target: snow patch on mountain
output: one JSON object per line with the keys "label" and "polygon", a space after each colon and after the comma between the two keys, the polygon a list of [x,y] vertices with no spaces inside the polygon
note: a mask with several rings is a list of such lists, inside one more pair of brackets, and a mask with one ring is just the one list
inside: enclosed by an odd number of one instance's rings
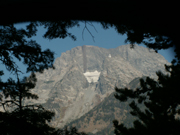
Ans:
{"label": "snow patch on mountain", "polygon": [[93,82],[97,82],[99,78],[100,74],[100,72],[98,72],[97,70],[93,72],[87,72],[83,73],[89,83]]}

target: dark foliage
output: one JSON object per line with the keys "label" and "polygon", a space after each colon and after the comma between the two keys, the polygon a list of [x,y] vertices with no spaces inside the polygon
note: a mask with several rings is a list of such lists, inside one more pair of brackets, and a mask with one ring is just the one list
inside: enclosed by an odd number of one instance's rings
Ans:
{"label": "dark foliage", "polygon": [[[32,94],[30,90],[34,88],[37,80],[34,72],[38,72],[42,73],[44,69],[51,68],[51,66],[54,70],[53,64],[54,58],[54,53],[48,49],[44,51],[41,50],[41,46],[34,41],[28,39],[35,35],[37,30],[36,28],[39,24],[35,22],[31,22],[25,29],[16,29],[13,25],[9,25],[0,27],[0,60],[7,70],[14,74],[17,79],[16,80],[9,78],[5,83],[0,79],[0,105],[1,109],[0,114],[0,125],[1,129],[0,134],[3,135],[31,135],[35,134],[40,135],[87,135],[84,133],[78,133],[76,128],[66,129],[58,129],[51,127],[49,123],[52,119],[54,117],[55,113],[45,109],[43,106],[39,105],[31,104],[27,104],[25,100],[34,99],[38,99],[38,95]],[[28,77],[24,77],[21,81],[18,76],[22,73],[19,68],[14,59],[15,58],[20,61],[27,66],[26,72],[31,72],[31,75]],[[49,33],[55,26],[50,25],[47,23],[40,23],[45,25],[45,27],[50,27],[44,37],[52,38],[50,36],[54,36],[53,33]],[[62,34],[64,39],[67,35],[73,37],[71,34],[64,34],[67,32],[63,24],[65,22],[61,22],[62,28],[58,34]],[[64,24],[71,25],[76,25],[69,22]],[[0,77],[4,74],[2,70],[0,72]],[[51,83],[50,81],[46,83]]]}
{"label": "dark foliage", "polygon": [[[155,80],[148,77],[147,77],[145,82],[142,78],[140,81],[141,87],[136,89],[135,91],[126,89],[121,89],[115,88],[116,92],[115,97],[122,102],[124,102],[128,100],[129,99],[135,99],[128,105],[132,108],[131,115],[135,116],[139,119],[135,121],[134,122],[134,127],[130,128],[125,127],[123,124],[118,124],[118,121],[116,120],[113,121],[115,129],[115,131],[114,131],[116,135],[128,135],[132,134],[145,135],[150,135],[154,134],[157,135],[161,134],[166,135],[176,135],[180,134],[179,128],[180,124],[180,120],[174,116],[178,115],[180,111],[178,107],[179,103],[180,105],[180,100],[178,95],[180,94],[179,87],[180,77],[179,79],[180,73],[180,64],[173,61],[171,66],[165,66],[166,70],[169,74],[164,74],[161,72],[157,72],[158,79],[156,82]],[[142,104],[146,106],[146,108],[143,112],[137,105],[138,104]],[[138,102],[134,102],[136,98]]]}
{"label": "dark foliage", "polygon": [[72,127],[68,128],[66,125],[63,129],[58,129],[57,132],[59,135],[88,135],[86,133],[82,132],[77,132],[79,131],[75,128],[77,127]]}
{"label": "dark foliage", "polygon": [[5,83],[1,83],[1,88],[2,92],[1,94],[0,105],[3,107],[4,111],[0,112],[0,125],[2,129],[0,134],[7,135],[17,135],[15,134],[22,135],[26,134],[29,135],[36,134],[43,135],[47,134],[48,135],[53,133],[56,131],[55,128],[49,126],[48,124],[51,120],[54,115],[54,113],[44,109],[41,105],[30,105],[24,104],[24,101],[28,99],[36,99],[39,97],[36,95],[31,93],[30,90],[31,89],[35,87],[36,77],[35,79],[35,74],[32,73],[30,77],[19,80],[18,75],[17,78],[17,82],[13,81],[15,80],[10,79]]}
{"label": "dark foliage", "polygon": [[27,66],[27,72],[35,72],[39,71],[42,72],[43,70],[53,66],[54,57],[54,53],[52,52],[48,49],[44,51],[41,50],[41,46],[38,44],[33,40],[27,40],[27,38],[29,38],[36,34],[36,24],[32,23],[30,23],[27,27],[27,29],[17,29],[13,26],[15,25],[2,26],[0,29],[0,59],[3,65],[4,64],[5,65],[8,71],[14,72],[18,70],[19,66],[15,63],[14,58],[16,58],[20,61]]}
{"label": "dark foliage", "polygon": [[43,24],[44,28],[47,28],[47,30],[43,37],[45,38],[52,39],[57,38],[61,38],[63,39],[67,37],[68,36],[72,38],[74,40],[76,40],[76,37],[67,31],[68,28],[73,28],[71,27],[77,26],[77,27],[79,26],[78,21],[67,20],[63,21],[55,21],[57,22],[52,21],[48,22],[48,21],[43,22],[39,22],[39,23],[42,27]]}

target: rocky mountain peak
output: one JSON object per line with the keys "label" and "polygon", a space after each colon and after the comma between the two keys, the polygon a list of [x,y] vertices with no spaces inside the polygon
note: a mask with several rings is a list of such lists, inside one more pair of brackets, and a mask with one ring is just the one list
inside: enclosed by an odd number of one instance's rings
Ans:
{"label": "rocky mountain peak", "polygon": [[105,97],[114,91],[114,86],[120,87],[124,87],[135,78],[145,76],[149,76],[153,78],[157,78],[155,72],[158,70],[165,72],[164,68],[164,64],[169,64],[164,58],[164,57],[150,49],[141,46],[135,45],[134,49],[130,49],[130,45],[123,45],[116,48],[110,49],[101,48],[96,46],[88,45],[84,45],[82,46],[78,46],[72,49],[61,54],[61,56],[55,60],[54,65],[56,69],[51,69],[45,70],[43,74],[36,74],[38,81],[36,87],[31,91],[39,95],[39,100],[35,103],[39,103],[51,110],[55,111],[56,115],[52,124],[55,126],[61,127],[71,121],[80,117],[89,111],[94,107],[104,100]]}

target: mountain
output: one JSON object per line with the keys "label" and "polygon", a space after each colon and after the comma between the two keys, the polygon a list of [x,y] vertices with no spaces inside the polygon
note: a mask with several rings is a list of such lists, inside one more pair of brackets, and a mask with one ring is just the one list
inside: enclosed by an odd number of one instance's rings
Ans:
{"label": "mountain", "polygon": [[[112,121],[115,119],[119,121],[121,124],[121,122],[127,127],[131,127],[133,126],[133,122],[136,118],[131,115],[130,112],[131,110],[129,106],[130,101],[132,101],[133,100],[129,100],[126,102],[121,102],[114,97],[115,92],[113,92],[107,97],[99,104],[92,109],[90,111],[79,118],[69,123],[68,126],[72,127],[75,126],[79,131],[83,131],[89,134],[90,135],[113,135],[114,130]],[[130,89],[134,89],[140,86],[140,82],[139,80],[140,78],[139,77],[134,79],[125,87],[128,87]],[[141,105],[139,106],[141,109],[146,108]],[[147,77],[143,76],[143,80],[144,79]]]}
{"label": "mountain", "polygon": [[[38,94],[39,98],[37,101],[31,100],[26,103],[34,103],[41,104],[48,109],[54,111],[56,115],[53,119],[52,125],[56,127],[62,127],[67,124],[79,118],[85,117],[86,114],[94,109],[99,105],[106,104],[105,102],[111,102],[113,105],[116,101],[113,98],[114,87],[116,86],[120,88],[126,87],[134,87],[139,85],[136,82],[140,79],[136,79],[145,76],[149,76],[153,78],[157,79],[155,72],[159,70],[165,72],[164,68],[164,64],[169,64],[165,58],[161,55],[157,53],[153,50],[148,49],[141,46],[135,45],[134,49],[131,49],[129,44],[127,45],[123,45],[113,49],[108,49],[102,48],[95,46],[86,45],[82,46],[78,46],[68,51],[63,53],[60,57],[56,59],[54,63],[55,69],[49,69],[44,71],[43,74],[39,73],[35,73],[38,80],[36,86],[32,91],[32,93]],[[123,105],[123,109],[115,107],[123,112],[119,112],[122,116],[121,120],[124,120],[127,105]],[[98,110],[92,113],[98,113]],[[98,119],[101,119],[99,115]],[[133,82],[131,81],[136,78]],[[108,125],[107,123],[105,127]]]}

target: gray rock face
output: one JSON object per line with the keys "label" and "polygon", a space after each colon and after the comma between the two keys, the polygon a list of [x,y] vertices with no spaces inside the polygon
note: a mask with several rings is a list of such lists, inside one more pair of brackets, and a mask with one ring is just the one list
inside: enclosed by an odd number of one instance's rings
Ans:
{"label": "gray rock face", "polygon": [[[55,126],[61,127],[73,120],[78,118],[83,115],[89,111],[98,104],[109,94],[113,92],[115,86],[120,87],[124,87],[135,78],[145,76],[149,76],[153,78],[157,78],[155,72],[159,70],[165,72],[164,68],[164,64],[170,64],[160,54],[156,53],[152,50],[136,45],[134,49],[130,49],[130,45],[123,45],[113,49],[109,49],[101,48],[94,46],[84,46],[83,50],[81,46],[79,46],[64,53],[60,57],[56,59],[54,65],[56,69],[54,71],[53,69],[45,70],[43,74],[36,73],[38,81],[36,87],[31,92],[38,94],[39,98],[37,101],[32,101],[30,102],[43,104],[46,108],[55,111],[56,115],[52,124]],[[85,70],[89,76],[84,75]],[[90,77],[93,81],[88,81]]]}

